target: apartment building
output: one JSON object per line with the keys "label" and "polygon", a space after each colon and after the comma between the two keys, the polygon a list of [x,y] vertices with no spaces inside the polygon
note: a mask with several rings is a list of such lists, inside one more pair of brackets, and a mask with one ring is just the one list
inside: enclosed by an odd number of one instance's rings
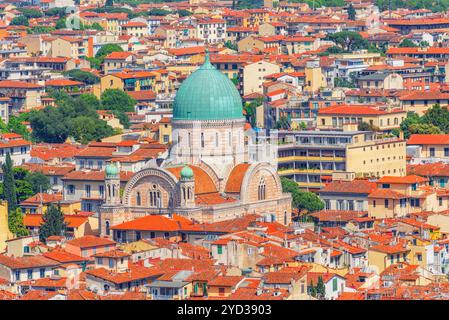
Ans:
{"label": "apartment building", "polygon": [[373,105],[354,105],[338,105],[318,110],[317,123],[317,128],[322,130],[329,129],[342,129],[344,124],[355,123],[359,124],[363,122],[367,123],[372,127],[382,131],[389,131],[400,126],[401,122],[406,118],[406,111],[398,108],[380,108]]}
{"label": "apartment building", "polygon": [[301,188],[308,188],[319,189],[324,186],[323,181],[330,178],[333,172],[354,172],[357,177],[378,177],[385,175],[405,176],[406,172],[406,146],[404,140],[397,138],[384,138],[378,137],[372,132],[348,131],[277,131],[279,139],[278,154],[278,175],[295,180]]}
{"label": "apartment building", "polygon": [[27,162],[31,159],[30,153],[31,149],[31,143],[23,139],[21,135],[14,133],[5,133],[0,135],[0,163],[4,163],[6,159],[6,155],[9,153],[14,166],[21,165]]}
{"label": "apartment building", "polygon": [[409,162],[415,164],[422,163],[429,163],[440,162],[449,163],[449,134],[412,134],[407,142],[407,154],[413,158]]}

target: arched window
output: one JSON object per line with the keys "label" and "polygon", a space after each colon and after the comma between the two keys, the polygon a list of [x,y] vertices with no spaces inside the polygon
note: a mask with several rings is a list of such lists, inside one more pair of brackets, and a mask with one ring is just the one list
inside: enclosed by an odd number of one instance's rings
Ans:
{"label": "arched window", "polygon": [[201,148],[204,148],[205,147],[204,134],[205,133],[201,133]]}
{"label": "arched window", "polygon": [[141,196],[140,192],[137,192],[136,198],[136,202],[138,206],[141,206]]}
{"label": "arched window", "polygon": [[258,190],[258,200],[265,200],[266,196],[266,187],[264,178],[261,178],[261,179],[259,183]]}
{"label": "arched window", "polygon": [[230,147],[232,144],[232,134],[230,131],[228,134],[228,141]]}
{"label": "arched window", "polygon": [[218,131],[215,135],[215,144],[217,148],[219,145],[219,138]]}
{"label": "arched window", "polygon": [[110,223],[111,222],[107,221],[105,223],[105,231],[106,235],[110,235]]}
{"label": "arched window", "polygon": [[187,197],[189,200],[192,199],[192,192],[190,186],[187,191],[188,191]]}
{"label": "arched window", "polygon": [[159,190],[149,191],[149,206],[152,207],[161,207],[161,194]]}

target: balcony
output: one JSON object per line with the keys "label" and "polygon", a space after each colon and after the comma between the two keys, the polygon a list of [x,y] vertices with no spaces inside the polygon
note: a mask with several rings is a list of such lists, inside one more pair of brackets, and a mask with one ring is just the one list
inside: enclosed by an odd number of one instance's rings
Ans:
{"label": "balcony", "polygon": [[341,157],[326,157],[308,156],[291,156],[287,157],[279,157],[278,160],[279,163],[297,161],[316,161],[335,162],[333,161],[341,162],[345,161],[345,158]]}

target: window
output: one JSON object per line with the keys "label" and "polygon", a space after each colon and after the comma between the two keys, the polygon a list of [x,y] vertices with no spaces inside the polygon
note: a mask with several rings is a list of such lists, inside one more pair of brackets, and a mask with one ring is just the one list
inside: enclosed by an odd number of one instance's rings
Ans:
{"label": "window", "polygon": [[100,185],[99,188],[99,193],[101,198],[104,198],[104,185]]}
{"label": "window", "polygon": [[430,157],[435,157],[435,148],[431,148],[429,149],[430,153]]}
{"label": "window", "polygon": [[16,281],[20,281],[20,270],[16,270],[15,273],[15,277]]}
{"label": "window", "polygon": [[266,187],[265,183],[264,178],[261,178],[260,183],[259,181],[258,192],[258,200],[265,200],[266,196]]}
{"label": "window", "polygon": [[443,204],[443,198],[441,197],[438,198],[439,204],[439,206],[442,206]]}
{"label": "window", "polygon": [[137,192],[136,198],[136,202],[137,206],[141,206],[141,196],[140,192]]}
{"label": "window", "polygon": [[417,260],[421,262],[422,260],[422,254],[417,254]]}
{"label": "window", "polygon": [[385,208],[388,208],[389,204],[389,200],[387,198],[386,200],[385,198],[384,203]]}
{"label": "window", "polygon": [[225,292],[225,288],[221,287],[219,287],[219,296],[224,296]]}
{"label": "window", "polygon": [[99,257],[98,259],[97,257],[97,263],[100,265],[104,264],[103,263],[103,258]]}
{"label": "window", "polygon": [[339,279],[335,278],[334,277],[332,285],[333,287],[333,291],[337,291],[338,287],[338,280]]}
{"label": "window", "polygon": [[150,191],[149,194],[149,206],[152,207],[160,207],[161,205],[161,194],[159,190],[155,190],[157,191]]}
{"label": "window", "polygon": [[114,266],[114,261],[111,257],[109,260],[108,258],[109,264],[109,268],[113,268]]}
{"label": "window", "polygon": [[445,185],[445,179],[444,178],[440,178],[439,181],[440,188],[441,187],[443,187],[444,189]]}
{"label": "window", "polygon": [[413,183],[411,187],[412,191],[416,191],[417,189],[417,185],[415,182],[414,185]]}
{"label": "window", "polygon": [[169,239],[169,234],[170,233],[166,232],[165,231],[164,236],[165,239]]}
{"label": "window", "polygon": [[33,278],[33,271],[34,270],[31,269],[27,270],[27,278],[28,280],[32,280]]}
{"label": "window", "polygon": [[223,250],[222,245],[218,245],[217,248],[217,252],[218,254],[222,254],[223,252]]}
{"label": "window", "polygon": [[75,194],[75,186],[73,185],[68,185],[67,188],[67,194]]}
{"label": "window", "polygon": [[107,221],[105,223],[105,231],[106,235],[110,235],[110,223],[111,222]]}
{"label": "window", "polygon": [[376,207],[376,200],[374,200],[373,203],[373,207]]}
{"label": "window", "polygon": [[30,250],[29,246],[24,246],[24,253],[29,253],[30,251]]}
{"label": "window", "polygon": [[45,268],[41,268],[40,271],[40,278],[44,278],[45,276]]}
{"label": "window", "polygon": [[136,231],[136,241],[142,240],[141,239],[141,232],[140,231]]}
{"label": "window", "polygon": [[390,188],[390,184],[382,184],[382,188],[385,189],[389,189]]}
{"label": "window", "polygon": [[92,197],[91,196],[91,185],[85,185],[85,196],[88,198]]}

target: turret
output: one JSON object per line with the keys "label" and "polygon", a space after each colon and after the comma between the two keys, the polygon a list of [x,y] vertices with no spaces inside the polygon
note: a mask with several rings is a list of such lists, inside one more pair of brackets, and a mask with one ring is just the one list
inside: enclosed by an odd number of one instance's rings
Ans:
{"label": "turret", "polygon": [[180,172],[180,184],[179,182],[180,187],[181,201],[181,206],[190,208],[195,206],[195,189],[194,172],[190,167],[186,165]]}
{"label": "turret", "polygon": [[118,167],[115,163],[111,163],[106,166],[105,173],[105,182],[106,194],[105,205],[119,205],[121,201],[120,200],[120,171]]}

